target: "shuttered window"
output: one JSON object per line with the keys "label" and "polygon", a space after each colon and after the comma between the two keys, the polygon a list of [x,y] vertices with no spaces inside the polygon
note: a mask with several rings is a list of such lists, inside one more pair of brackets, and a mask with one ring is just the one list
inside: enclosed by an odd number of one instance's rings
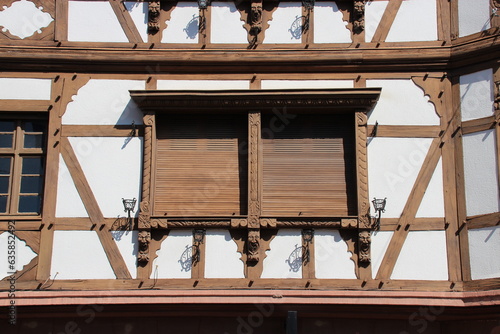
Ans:
{"label": "shuttered window", "polygon": [[158,118],[156,152],[156,171],[154,211],[156,215],[171,217],[222,216],[236,216],[246,214],[247,198],[247,154],[246,150],[247,136],[246,115],[214,115],[190,114],[188,115],[163,115]]}
{"label": "shuttered window", "polygon": [[[356,215],[355,158],[354,120],[352,115],[330,115],[326,114],[318,115],[299,114],[294,120],[280,131],[273,133],[263,131],[262,145],[263,155],[262,208],[262,216],[272,217],[289,216],[320,217]],[[270,124],[272,115],[264,116],[262,124]]]}

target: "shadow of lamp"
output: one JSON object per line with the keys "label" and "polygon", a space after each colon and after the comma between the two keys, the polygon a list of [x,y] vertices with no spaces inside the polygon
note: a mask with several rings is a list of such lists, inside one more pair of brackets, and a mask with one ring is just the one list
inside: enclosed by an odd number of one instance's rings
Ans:
{"label": "shadow of lamp", "polygon": [[382,199],[380,199],[374,198],[372,201],[375,210],[378,214],[378,215],[375,222],[374,227],[375,230],[378,230],[380,226],[381,213],[386,211],[385,210],[386,202],[386,198]]}

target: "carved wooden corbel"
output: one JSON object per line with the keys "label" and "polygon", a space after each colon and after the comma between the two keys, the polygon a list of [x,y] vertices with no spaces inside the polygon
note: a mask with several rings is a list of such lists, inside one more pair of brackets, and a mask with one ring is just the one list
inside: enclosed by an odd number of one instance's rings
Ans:
{"label": "carved wooden corbel", "polygon": [[138,234],[139,247],[138,258],[138,262],[149,262],[149,245],[151,241],[151,233],[148,231],[140,231]]}
{"label": "carved wooden corbel", "polygon": [[370,245],[371,247],[371,232],[367,230],[364,230],[359,232],[358,244],[359,248],[359,262],[365,264],[367,264],[371,262]]}
{"label": "carved wooden corbel", "polygon": [[160,1],[150,1],[148,5],[148,33],[152,34],[156,34],[160,29],[160,13],[161,9],[160,5]]}
{"label": "carved wooden corbel", "polygon": [[255,0],[251,2],[250,23],[250,35],[254,36],[254,39],[256,42],[258,34],[262,31],[262,0]]}
{"label": "carved wooden corbel", "polygon": [[258,229],[250,229],[249,231],[248,229],[247,250],[247,262],[249,262],[254,263],[259,261],[260,238],[260,230]]}
{"label": "carved wooden corbel", "polygon": [[353,32],[357,34],[360,34],[363,30],[364,32],[365,24],[365,18],[364,20],[365,12],[365,6],[366,0],[355,0],[353,6]]}

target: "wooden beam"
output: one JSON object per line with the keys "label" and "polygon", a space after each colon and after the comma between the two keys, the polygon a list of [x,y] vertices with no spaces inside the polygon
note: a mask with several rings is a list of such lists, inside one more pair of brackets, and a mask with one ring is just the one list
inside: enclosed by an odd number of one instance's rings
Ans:
{"label": "wooden beam", "polygon": [[66,137],[61,137],[61,153],[75,184],[75,186],[89,215],[90,219],[94,225],[99,226],[103,223],[104,219],[103,215],[95,198],[91,188],[86,178],[76,155],[69,141]]}
{"label": "wooden beam", "polygon": [[[376,132],[376,137],[385,137],[408,138],[434,138],[439,137],[441,130],[439,126],[415,126],[393,125],[377,125]],[[375,125],[369,125],[367,132],[368,136],[375,136]]]}
{"label": "wooden beam", "polygon": [[96,232],[99,238],[108,259],[117,279],[132,279],[125,262],[119,250],[117,245],[109,231],[105,229],[97,229]]}
{"label": "wooden beam", "polygon": [[390,0],[386,8],[378,26],[375,32],[371,42],[384,42],[386,39],[401,5],[403,0]]}
{"label": "wooden beam", "polygon": [[57,0],[56,3],[55,14],[56,12],[55,19],[55,40],[60,42],[68,40],[68,0]]}
{"label": "wooden beam", "polygon": [[132,137],[130,136],[138,137],[142,134],[139,133],[142,132],[142,125],[137,125],[135,133],[133,133],[133,128],[129,125],[122,126],[104,125],[63,125],[61,129],[61,136],[66,137]]}
{"label": "wooden beam", "polygon": [[382,263],[376,276],[376,279],[389,279],[392,273],[404,243],[409,232],[411,224],[417,212],[429,183],[436,168],[438,162],[441,156],[440,151],[441,138],[435,138],[432,143],[411,191],[399,221],[400,228],[395,231],[393,235],[390,243],[382,261]]}
{"label": "wooden beam", "polygon": [[52,104],[50,100],[0,100],[0,112],[48,112]]}
{"label": "wooden beam", "polygon": [[489,116],[491,117],[486,117],[478,119],[471,120],[465,121],[462,122],[462,134],[468,134],[476,132],[484,131],[490,129],[495,128],[496,122],[495,120],[495,116]]}
{"label": "wooden beam", "polygon": [[467,219],[467,223],[468,229],[476,229],[488,227],[492,227],[499,226],[500,224],[500,212],[495,212],[497,213],[492,213],[488,214],[480,215],[469,217]]}
{"label": "wooden beam", "polygon": [[109,2],[122,28],[128,39],[132,43],[142,43],[144,42],[129,12],[126,8],[124,2],[121,0],[109,0]]}
{"label": "wooden beam", "polygon": [[446,42],[450,42],[451,36],[451,5],[449,0],[437,0],[437,10],[438,32],[438,40]]}

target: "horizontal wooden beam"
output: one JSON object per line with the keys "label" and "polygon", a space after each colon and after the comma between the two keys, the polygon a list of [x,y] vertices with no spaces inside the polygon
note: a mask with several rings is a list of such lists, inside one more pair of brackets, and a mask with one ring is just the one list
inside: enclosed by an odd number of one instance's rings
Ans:
{"label": "horizontal wooden beam", "polygon": [[0,112],[48,112],[51,105],[51,100],[0,100]]}
{"label": "horizontal wooden beam", "polygon": [[483,131],[494,128],[496,123],[495,118],[495,116],[489,116],[491,117],[486,117],[478,119],[473,120],[465,121],[462,122],[462,133],[465,134],[469,134],[471,133]]}
{"label": "horizontal wooden beam", "polygon": [[472,229],[477,229],[481,228],[499,226],[500,224],[500,212],[495,212],[497,213],[493,213],[482,215],[472,216],[467,218],[467,225],[469,230]]}
{"label": "horizontal wooden beam", "polygon": [[119,125],[114,126],[112,125],[62,125],[61,136],[66,137],[129,137],[133,136],[137,137],[142,135],[142,131],[143,125],[136,125],[136,130],[134,133],[132,126],[128,125],[121,126]]}
{"label": "horizontal wooden beam", "polygon": [[434,138],[439,136],[441,130],[439,126],[408,126],[400,125],[377,125],[376,127],[373,125],[368,125],[367,136],[386,137],[409,138]]}

